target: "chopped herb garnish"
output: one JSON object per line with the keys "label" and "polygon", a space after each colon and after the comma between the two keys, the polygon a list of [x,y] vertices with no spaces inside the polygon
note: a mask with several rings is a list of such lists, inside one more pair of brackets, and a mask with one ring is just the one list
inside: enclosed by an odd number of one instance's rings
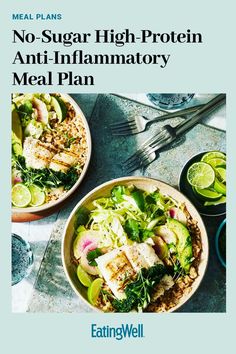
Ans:
{"label": "chopped herb garnish", "polygon": [[126,286],[125,290],[126,298],[122,300],[115,299],[112,304],[116,311],[121,312],[129,312],[133,309],[143,310],[149,303],[153,291],[154,291],[155,287],[160,281],[165,274],[167,274],[167,269],[161,264],[157,264],[147,269],[143,267],[138,274],[136,280],[131,282]]}
{"label": "chopped herb garnish", "polygon": [[89,265],[93,266],[97,266],[97,262],[94,260],[98,257],[102,255],[102,253],[100,249],[98,248],[97,248],[93,250],[88,252],[87,257],[87,258]]}
{"label": "chopped herb garnish", "polygon": [[41,169],[35,169],[26,167],[25,158],[19,155],[15,159],[14,163],[16,167],[21,173],[21,177],[25,185],[30,185],[35,184],[42,188],[46,187],[47,188],[57,188],[63,186],[67,190],[71,189],[78,179],[78,173],[74,167],[71,168],[65,173],[59,171],[55,171],[47,168]]}

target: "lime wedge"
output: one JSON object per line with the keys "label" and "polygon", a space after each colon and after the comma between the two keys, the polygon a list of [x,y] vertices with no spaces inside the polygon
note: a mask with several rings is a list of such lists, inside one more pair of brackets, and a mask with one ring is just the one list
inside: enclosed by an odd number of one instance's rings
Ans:
{"label": "lime wedge", "polygon": [[226,203],[226,198],[227,197],[223,196],[221,198],[216,201],[206,201],[204,204],[204,206],[213,206],[221,204]]}
{"label": "lime wedge", "polygon": [[200,197],[200,199],[208,201],[214,201],[220,199],[222,196],[222,194],[212,190],[208,189],[204,189],[194,188],[194,193],[195,191],[196,195]]}
{"label": "lime wedge", "polygon": [[226,167],[226,160],[219,158],[214,158],[207,161],[209,162],[206,162],[214,168],[219,167]]}
{"label": "lime wedge", "polygon": [[89,287],[92,283],[92,279],[89,275],[81,266],[80,264],[77,268],[77,275],[79,280],[85,287]]}
{"label": "lime wedge", "polygon": [[209,160],[217,158],[222,158],[220,159],[226,160],[226,155],[223,153],[219,151],[211,151],[203,155],[202,159],[201,160],[201,161],[209,163],[208,162]]}
{"label": "lime wedge", "polygon": [[12,193],[11,191],[12,197],[12,204],[17,207],[24,208],[22,207],[26,207],[30,204],[31,200],[31,194],[29,190],[25,185],[21,183],[16,183],[12,188]]}
{"label": "lime wedge", "polygon": [[226,185],[221,182],[216,178],[215,177],[214,187],[215,191],[224,195],[226,195]]}
{"label": "lime wedge", "polygon": [[31,200],[30,205],[33,206],[38,206],[42,205],[45,201],[45,194],[39,187],[35,185],[30,185],[29,188],[31,195]]}
{"label": "lime wedge", "polygon": [[100,293],[103,282],[103,279],[99,278],[96,278],[89,287],[88,290],[87,294],[89,302],[93,305],[95,305],[97,301],[98,297]]}
{"label": "lime wedge", "polygon": [[217,177],[220,181],[220,182],[225,183],[226,181],[226,169],[222,167],[216,167]]}
{"label": "lime wedge", "polygon": [[194,187],[198,188],[203,189],[209,188],[214,182],[215,178],[215,173],[213,168],[208,164],[204,162],[197,162],[190,166],[187,172],[187,179],[190,184]]}

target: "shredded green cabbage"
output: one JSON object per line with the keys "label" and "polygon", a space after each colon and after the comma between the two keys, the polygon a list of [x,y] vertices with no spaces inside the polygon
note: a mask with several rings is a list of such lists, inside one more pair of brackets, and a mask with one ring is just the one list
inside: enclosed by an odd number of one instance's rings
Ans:
{"label": "shredded green cabbage", "polygon": [[[152,231],[155,226],[165,224],[168,210],[172,207],[178,206],[177,202],[171,197],[162,195],[158,190],[151,193],[139,190],[133,186],[126,187],[124,186],[115,186],[111,192],[111,196],[99,198],[93,201],[94,209],[90,212],[88,221],[84,228],[90,230],[99,231],[100,238],[99,247],[112,248],[118,248],[124,245],[128,245],[134,242],[148,242],[148,238],[152,236]],[[136,222],[131,222],[133,220]]]}

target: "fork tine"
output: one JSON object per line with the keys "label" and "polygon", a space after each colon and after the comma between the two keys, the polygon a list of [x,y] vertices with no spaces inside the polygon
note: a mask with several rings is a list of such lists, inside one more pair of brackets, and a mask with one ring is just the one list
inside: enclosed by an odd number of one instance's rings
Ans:
{"label": "fork tine", "polygon": [[112,131],[112,135],[115,136],[124,136],[133,135],[139,133],[138,129],[137,128],[133,129],[131,128],[126,130],[120,131]]}
{"label": "fork tine", "polygon": [[132,125],[131,127],[127,126],[128,127],[125,127],[121,129],[111,129],[112,135],[124,135],[135,134],[139,132],[138,128],[135,126],[133,127]]}
{"label": "fork tine", "polygon": [[142,168],[144,168],[150,164],[154,159],[151,160],[149,159],[151,155],[154,152],[150,152],[150,153],[142,155],[142,157],[138,159],[137,159],[131,164],[127,166],[126,166],[125,170],[128,174],[134,171],[135,170]]}
{"label": "fork tine", "polygon": [[114,123],[110,124],[110,128],[119,129],[117,128],[122,128],[124,126],[128,126],[134,124],[135,124],[135,120],[133,119],[131,120],[130,120]]}
{"label": "fork tine", "polygon": [[135,159],[140,155],[147,149],[151,146],[150,145],[155,143],[155,142],[160,140],[163,139],[164,135],[165,135],[165,131],[161,131],[154,137],[152,137],[145,141],[136,152],[123,162],[126,163],[128,163]]}
{"label": "fork tine", "polygon": [[136,162],[129,166],[125,166],[125,164],[123,169],[125,170],[125,172],[129,174],[130,173],[140,168],[140,164],[138,160],[136,160]]}

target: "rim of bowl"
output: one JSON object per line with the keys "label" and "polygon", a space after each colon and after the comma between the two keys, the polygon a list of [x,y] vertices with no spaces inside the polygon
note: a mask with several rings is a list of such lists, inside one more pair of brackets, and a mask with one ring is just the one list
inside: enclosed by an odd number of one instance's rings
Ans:
{"label": "rim of bowl", "polygon": [[174,307],[165,313],[170,313],[175,311],[181,307],[189,301],[198,289],[205,275],[208,264],[209,256],[209,244],[208,237],[205,225],[200,214],[192,202],[181,192],[169,184],[160,180],[154,178],[138,176],[127,176],[110,180],[101,184],[93,189],[82,198],[73,209],[70,214],[68,218],[65,226],[63,232],[62,238],[61,255],[64,272],[69,283],[72,288],[78,297],[91,309],[95,312],[106,313],[91,304],[90,304],[88,300],[84,298],[71,279],[69,273],[68,273],[64,255],[65,251],[65,240],[68,227],[78,208],[83,205],[86,200],[95,193],[102,188],[111,185],[115,183],[124,182],[129,182],[137,180],[141,181],[143,180],[147,182],[157,182],[173,190],[182,196],[187,201],[198,216],[200,223],[201,221],[201,239],[204,238],[205,249],[204,247],[205,258],[203,260],[203,268],[202,273],[199,277],[198,281],[194,289],[188,294],[184,297],[182,301]]}
{"label": "rim of bowl", "polygon": [[220,252],[219,245],[219,241],[221,234],[221,232],[223,228],[226,224],[226,217],[220,224],[217,230],[215,238],[215,245],[217,256],[221,264],[226,268],[226,263],[223,259]]}
{"label": "rim of bowl", "polygon": [[[178,183],[178,187],[180,192],[185,196],[180,190],[180,185],[183,172],[183,171],[190,160],[202,154],[204,154],[213,151],[219,151],[217,150],[206,150],[201,152],[200,152],[193,155],[188,159],[181,170],[180,175],[179,173]],[[226,214],[226,209],[225,212],[214,214],[209,214],[202,212],[197,212],[201,215],[210,217],[221,216],[222,216]],[[195,206],[193,202],[187,197],[186,197],[191,203],[191,204]],[[224,153],[226,154],[225,151]],[[225,202],[224,204],[226,204]]]}
{"label": "rim of bowl", "polygon": [[32,207],[18,208],[13,206],[12,208],[12,212],[20,214],[21,213],[35,213],[44,211],[52,208],[66,200],[67,198],[73,194],[73,193],[78,187],[82,181],[88,169],[89,163],[90,163],[92,148],[92,142],[90,130],[87,120],[85,116],[77,102],[68,94],[60,93],[61,96],[66,98],[66,100],[72,104],[75,109],[79,114],[83,123],[86,132],[87,154],[87,158],[85,163],[81,174],[76,182],[71,189],[66,192],[65,194],[55,201],[43,204],[44,205],[36,207]]}

